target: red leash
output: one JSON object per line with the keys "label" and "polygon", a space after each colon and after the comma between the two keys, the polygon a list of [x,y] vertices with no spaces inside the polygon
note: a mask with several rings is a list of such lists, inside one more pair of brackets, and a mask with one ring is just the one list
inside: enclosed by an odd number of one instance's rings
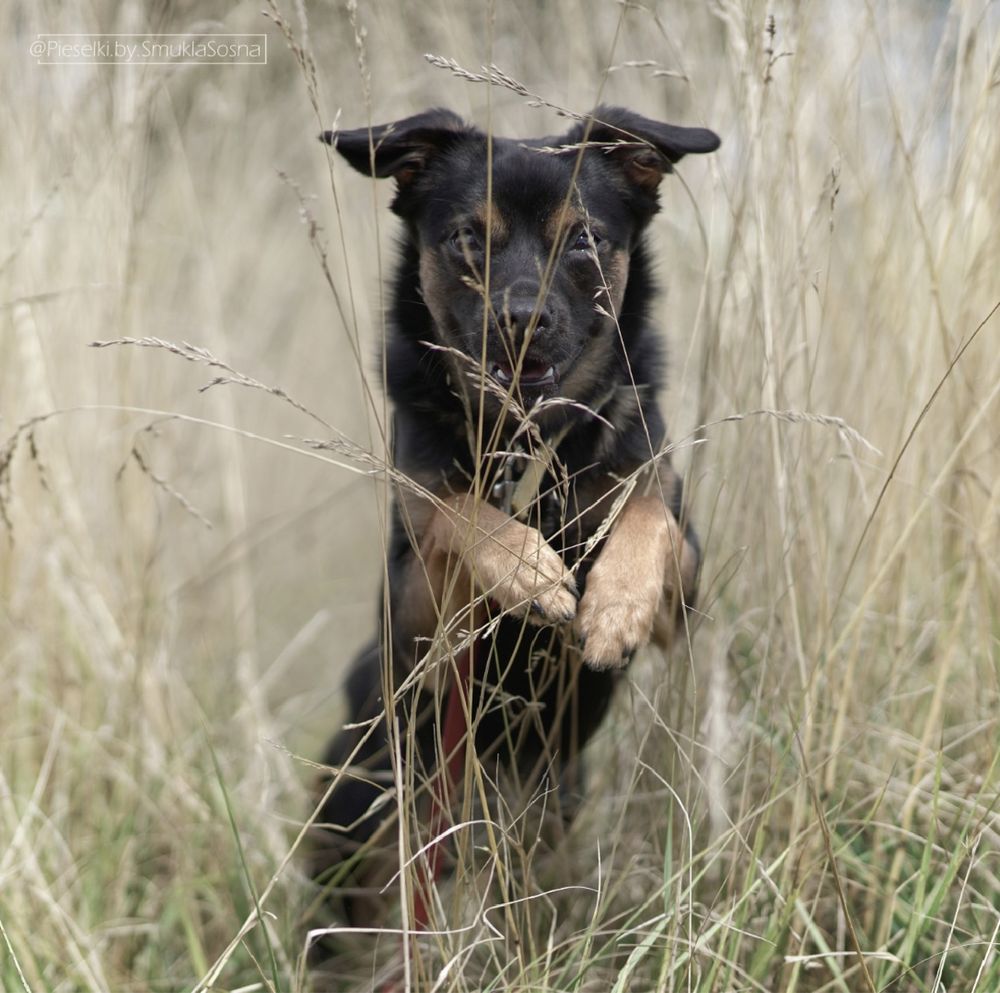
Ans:
{"label": "red leash", "polygon": [[[470,698],[471,675],[475,654],[473,645],[461,652],[457,660],[455,677],[450,686],[442,731],[442,748],[447,760],[437,774],[431,789],[430,836],[435,839],[444,828],[449,819],[448,801],[452,787],[461,781],[465,763],[468,729],[461,695]],[[442,870],[441,843],[436,841],[427,850],[427,872],[418,874],[422,877],[414,893],[414,929],[426,930],[430,921],[428,902],[431,888],[440,878]],[[396,980],[390,980],[381,987],[381,993],[398,993],[402,986]]]}
{"label": "red leash", "polygon": [[[461,781],[464,772],[468,729],[462,697],[469,698],[474,647],[470,645],[458,657],[455,677],[449,692],[442,735],[442,748],[447,761],[436,777],[437,782],[431,788],[430,836],[434,839],[444,830],[449,820],[448,799],[454,786]],[[425,930],[429,923],[430,916],[427,902],[430,886],[437,882],[442,874],[441,843],[433,843],[427,852],[428,871],[425,885],[417,888],[414,895],[414,922],[416,929]]]}

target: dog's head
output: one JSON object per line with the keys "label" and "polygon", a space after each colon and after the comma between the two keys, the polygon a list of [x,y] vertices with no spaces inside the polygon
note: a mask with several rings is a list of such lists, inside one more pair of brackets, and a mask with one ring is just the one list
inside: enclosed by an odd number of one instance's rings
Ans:
{"label": "dog's head", "polygon": [[[537,399],[556,395],[591,403],[620,335],[617,320],[628,283],[631,258],[650,219],[657,210],[659,181],[683,155],[715,151],[720,141],[712,131],[657,122],[618,108],[600,107],[562,136],[522,141],[486,135],[447,110],[434,110],[385,125],[322,135],[357,171],[380,178],[393,177],[398,187],[392,208],[406,223],[407,237],[418,254],[420,290],[441,344],[452,350],[452,363],[460,381],[475,384],[477,368],[529,408]],[[466,390],[474,397],[483,395],[474,385]]]}

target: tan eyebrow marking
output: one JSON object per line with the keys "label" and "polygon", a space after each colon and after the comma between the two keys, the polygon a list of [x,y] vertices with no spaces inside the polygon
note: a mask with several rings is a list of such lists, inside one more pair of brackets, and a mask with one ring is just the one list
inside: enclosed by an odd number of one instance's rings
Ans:
{"label": "tan eyebrow marking", "polygon": [[569,231],[575,227],[586,223],[586,216],[573,206],[565,206],[561,204],[558,208],[549,215],[546,221],[544,233],[547,243],[554,244]]}
{"label": "tan eyebrow marking", "polygon": [[472,215],[481,225],[484,232],[489,230],[491,240],[503,242],[507,240],[509,233],[509,224],[507,218],[500,210],[495,201],[488,203],[484,200],[477,203]]}

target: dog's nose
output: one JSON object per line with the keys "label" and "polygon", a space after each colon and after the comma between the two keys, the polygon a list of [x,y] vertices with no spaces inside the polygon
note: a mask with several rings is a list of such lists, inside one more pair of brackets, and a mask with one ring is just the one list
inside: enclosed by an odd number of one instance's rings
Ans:
{"label": "dog's nose", "polygon": [[521,347],[530,328],[531,337],[539,336],[550,330],[552,319],[549,308],[539,301],[536,295],[512,297],[500,302],[496,309],[496,320],[499,327],[514,347]]}

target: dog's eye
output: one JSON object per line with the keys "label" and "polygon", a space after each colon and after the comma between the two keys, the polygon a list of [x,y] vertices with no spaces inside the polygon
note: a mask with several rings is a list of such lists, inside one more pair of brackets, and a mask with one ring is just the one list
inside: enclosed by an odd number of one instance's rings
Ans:
{"label": "dog's eye", "polygon": [[449,237],[448,243],[454,250],[461,254],[468,252],[476,253],[482,250],[482,244],[476,231],[471,226],[464,226],[454,231]]}
{"label": "dog's eye", "polygon": [[595,249],[600,245],[602,238],[595,229],[581,229],[570,242],[569,246],[569,250],[575,252],[585,252],[590,251],[592,247]]}

